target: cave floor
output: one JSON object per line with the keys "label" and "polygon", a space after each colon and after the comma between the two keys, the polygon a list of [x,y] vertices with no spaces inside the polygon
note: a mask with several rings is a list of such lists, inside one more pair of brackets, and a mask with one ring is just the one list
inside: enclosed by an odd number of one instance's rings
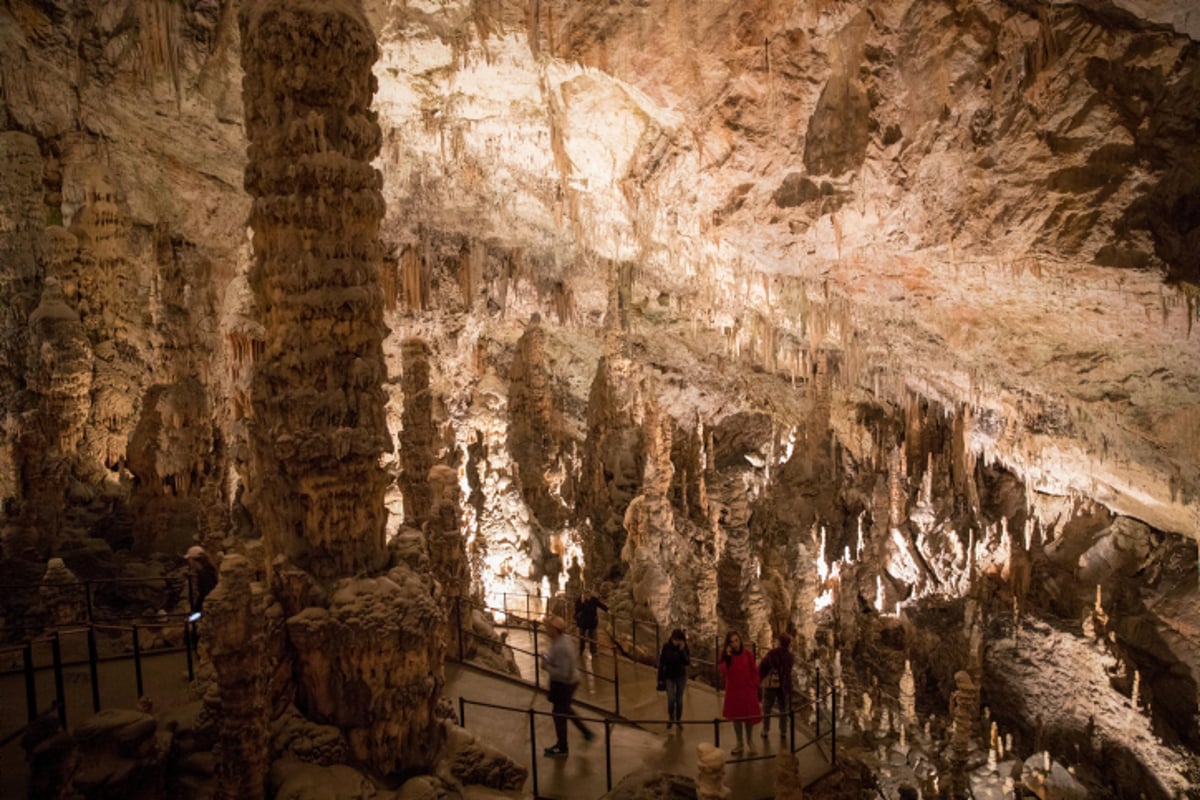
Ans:
{"label": "cave floor", "polygon": [[[622,659],[598,657],[593,665],[590,656],[580,665],[585,675],[575,697],[576,712],[599,734],[603,733],[603,720],[615,711],[614,667],[619,675],[620,716],[611,727],[607,760],[604,736],[585,743],[577,728],[569,728],[570,755],[566,758],[549,758],[541,755],[543,749],[554,744],[553,726],[544,689],[447,661],[445,694],[459,704],[459,698],[513,708],[507,711],[466,703],[465,728],[524,766],[530,767],[533,754],[537,754],[538,796],[550,798],[599,798],[608,785],[606,764],[611,763],[611,780],[614,787],[627,775],[667,773],[697,777],[697,744],[714,742],[717,727],[725,753],[734,745],[731,724],[720,721],[721,694],[702,681],[689,681],[684,698],[684,730],[666,729],[665,694],[656,691],[656,669]],[[727,763],[725,782],[740,799],[775,797],[775,756],[782,744],[775,724],[767,739],[760,736],[761,726],[754,727],[745,760]],[[812,745],[798,753],[800,775],[810,784],[830,769],[826,751]],[[534,680],[532,646],[526,631],[510,630],[508,643],[513,646],[522,681]],[[797,715],[796,741],[799,745],[812,737]],[[529,709],[535,712],[531,738]],[[532,774],[525,789],[533,791]]]}
{"label": "cave floor", "polygon": [[[714,731],[719,726],[722,746],[727,750],[733,743],[729,723],[713,724],[720,717],[720,694],[700,681],[689,681],[684,703],[685,729],[667,731],[664,695],[655,689],[655,670],[648,666],[600,658],[592,675],[586,675],[576,695],[578,712],[599,735],[586,744],[576,729],[570,729],[571,755],[566,758],[546,758],[540,751],[554,743],[553,727],[544,690],[448,660],[444,694],[456,703],[465,698],[465,728],[525,767],[531,767],[533,753],[537,754],[538,796],[549,798],[597,798],[604,794],[609,783],[606,765],[611,764],[612,786],[633,773],[696,776],[697,744],[714,741]],[[176,651],[143,658],[144,691],[160,712],[193,700],[193,689],[187,678],[185,654]],[[726,764],[726,782],[738,798],[774,797],[775,761],[769,757]],[[133,660],[129,658],[104,660],[97,666],[102,708],[133,708],[136,700]],[[6,738],[24,726],[25,683],[21,672],[5,672],[0,678],[0,738]],[[0,748],[0,800],[25,798],[28,778],[26,761],[18,736]],[[86,662],[63,668],[69,728],[80,723],[92,714],[91,683]],[[810,782],[829,770],[825,753],[813,745],[799,754],[801,775]],[[776,727],[769,738],[762,739],[755,727],[748,757],[773,756],[781,746]],[[54,674],[50,668],[38,668],[37,695],[39,706],[45,708],[54,694]],[[620,677],[620,718],[614,718],[613,666]],[[518,664],[532,681],[532,658],[518,654]],[[797,718],[797,743],[810,735]],[[604,718],[614,720],[609,732],[606,760]],[[511,711],[474,705],[470,701],[517,708]],[[529,711],[535,712],[531,742]],[[532,774],[524,789],[532,794]],[[590,671],[590,657],[583,666]]]}

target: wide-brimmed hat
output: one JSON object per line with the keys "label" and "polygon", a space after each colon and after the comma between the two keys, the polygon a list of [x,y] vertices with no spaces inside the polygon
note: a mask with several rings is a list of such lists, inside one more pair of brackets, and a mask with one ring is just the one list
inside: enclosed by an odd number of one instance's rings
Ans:
{"label": "wide-brimmed hat", "polygon": [[186,556],[187,559],[203,559],[207,557],[206,551],[202,547],[195,545],[187,549]]}

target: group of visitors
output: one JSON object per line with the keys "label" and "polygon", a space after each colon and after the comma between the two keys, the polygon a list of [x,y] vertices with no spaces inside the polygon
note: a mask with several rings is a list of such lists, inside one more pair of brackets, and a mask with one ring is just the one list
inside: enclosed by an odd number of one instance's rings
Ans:
{"label": "group of visitors", "polygon": [[[753,726],[762,722],[761,737],[768,738],[772,716],[779,716],[779,737],[784,737],[788,731],[784,716],[790,711],[793,682],[794,657],[790,651],[791,637],[784,631],[775,636],[775,645],[757,665],[752,651],[745,647],[738,631],[728,631],[717,664],[724,686],[722,714],[733,726],[737,745],[729,753],[735,757],[744,754]],[[659,682],[667,693],[668,715],[677,727],[681,727],[682,693],[689,658],[684,632],[676,629],[659,658]]]}
{"label": "group of visitors", "polygon": [[[783,631],[774,638],[774,647],[758,662],[737,631],[728,631],[717,664],[724,685],[723,716],[733,724],[737,744],[729,753],[736,758],[744,753],[753,727],[762,722],[761,737],[768,738],[773,716],[778,717],[780,738],[787,736],[786,714],[790,711],[793,686],[794,657],[790,651],[791,637]],[[595,735],[572,709],[573,698],[580,680],[575,644],[568,635],[565,620],[550,614],[543,622],[552,642],[541,660],[549,676],[548,698],[552,706],[556,743],[543,751],[547,757],[568,756],[568,720],[577,727],[586,741],[591,741]],[[683,698],[691,659],[685,630],[676,628],[663,646],[658,659],[658,689],[666,693],[668,721],[667,727],[682,730]],[[597,645],[598,611],[609,608],[597,597],[588,591],[575,601],[575,620],[579,633],[578,656],[582,656],[587,648],[594,657]]]}

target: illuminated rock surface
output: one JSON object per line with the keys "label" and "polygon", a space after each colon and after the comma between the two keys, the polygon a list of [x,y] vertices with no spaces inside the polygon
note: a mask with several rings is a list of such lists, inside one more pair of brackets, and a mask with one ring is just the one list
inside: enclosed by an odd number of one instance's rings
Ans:
{"label": "illuminated rock surface", "polygon": [[[962,708],[955,736],[945,729],[960,669],[1003,728],[1019,732],[1016,759],[1050,748],[1094,795],[1165,797],[1196,778],[1200,493],[1200,15],[1183,1],[1045,2],[630,2],[184,2],[116,0],[101,5],[13,0],[0,11],[0,501],[0,572],[9,581],[41,579],[50,557],[75,576],[156,578],[97,596],[100,605],[186,611],[180,558],[191,543],[245,557],[262,641],[262,685],[247,686],[245,654],[214,646],[215,679],[258,742],[291,714],[344,736],[307,749],[285,734],[250,778],[302,797],[304,780],[269,768],[274,756],[330,769],[346,752],[376,778],[414,768],[435,774],[444,731],[435,711],[454,597],[488,601],[564,587],[571,572],[618,611],[689,632],[699,657],[730,627],[762,646],[782,627],[829,672],[840,647],[846,693],[907,722],[904,765],[865,742],[863,759],[925,788],[962,786],[985,755],[986,721]],[[78,601],[30,592],[5,598],[2,630],[64,621]],[[1070,697],[1042,726],[1068,748],[1035,741],[1036,715],[1055,691]],[[1070,680],[1076,650],[1112,674]],[[1150,710],[1123,714],[1135,671]],[[1092,726],[1107,743],[1077,763]],[[487,638],[493,624],[475,611],[464,618]],[[471,640],[496,665],[512,654]],[[360,772],[327,778],[356,787]]]}

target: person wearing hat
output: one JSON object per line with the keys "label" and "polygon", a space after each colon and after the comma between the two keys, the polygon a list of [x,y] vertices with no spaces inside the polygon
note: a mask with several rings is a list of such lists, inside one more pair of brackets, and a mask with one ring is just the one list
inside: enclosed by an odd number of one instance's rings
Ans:
{"label": "person wearing hat", "polygon": [[548,698],[552,705],[554,726],[557,740],[555,745],[544,750],[546,756],[555,757],[568,755],[567,720],[571,720],[580,731],[586,741],[593,740],[594,734],[580,719],[571,706],[579,680],[574,642],[566,633],[566,622],[556,615],[548,615],[544,621],[544,626],[551,640],[548,651],[542,655],[542,661],[549,677]]}
{"label": "person wearing hat", "polygon": [[685,633],[682,629],[676,629],[671,632],[669,640],[663,647],[658,661],[658,689],[666,692],[668,717],[668,729],[673,724],[682,731],[681,721],[684,689],[687,678],[687,670],[690,663],[690,656]]}
{"label": "person wearing hat", "polygon": [[186,559],[194,589],[194,598],[193,613],[200,614],[205,599],[215,586],[218,580],[218,575],[216,567],[205,550],[199,546],[191,546],[186,554]]}
{"label": "person wearing hat", "polygon": [[768,652],[759,665],[760,684],[763,694],[763,725],[761,733],[762,738],[767,738],[771,725],[772,709],[777,707],[780,724],[779,731],[781,737],[787,736],[787,715],[790,710],[793,685],[792,680],[794,657],[790,650],[791,637],[785,632],[780,632],[776,638],[777,646]]}

